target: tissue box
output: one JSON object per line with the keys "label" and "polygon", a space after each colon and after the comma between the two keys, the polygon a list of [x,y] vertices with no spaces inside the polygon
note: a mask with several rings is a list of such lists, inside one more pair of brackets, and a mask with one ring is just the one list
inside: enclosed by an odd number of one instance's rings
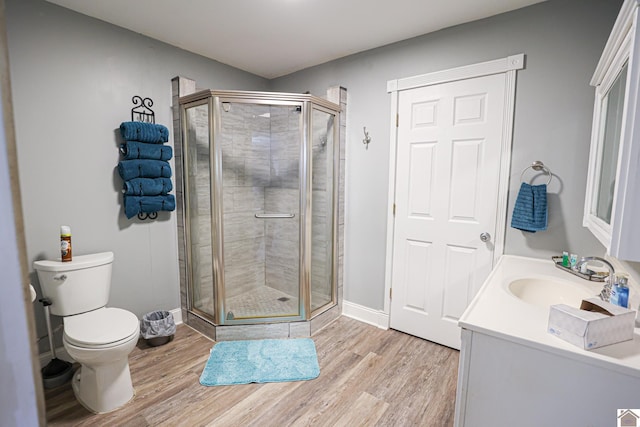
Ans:
{"label": "tissue box", "polygon": [[584,349],[589,350],[616,343],[633,339],[635,316],[635,311],[602,301],[600,298],[594,297],[582,301],[580,309],[561,304],[551,306],[548,325],[548,332],[564,340]]}

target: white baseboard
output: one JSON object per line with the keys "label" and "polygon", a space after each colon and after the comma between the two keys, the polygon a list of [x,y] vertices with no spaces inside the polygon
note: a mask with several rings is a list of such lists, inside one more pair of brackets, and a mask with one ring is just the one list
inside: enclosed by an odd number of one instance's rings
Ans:
{"label": "white baseboard", "polygon": [[357,304],[344,300],[342,308],[342,315],[364,322],[385,330],[389,328],[389,315],[380,310],[376,310]]}
{"label": "white baseboard", "polygon": [[184,323],[183,322],[181,309],[180,308],[176,308],[168,311],[173,315],[174,321],[174,322],[176,325]]}

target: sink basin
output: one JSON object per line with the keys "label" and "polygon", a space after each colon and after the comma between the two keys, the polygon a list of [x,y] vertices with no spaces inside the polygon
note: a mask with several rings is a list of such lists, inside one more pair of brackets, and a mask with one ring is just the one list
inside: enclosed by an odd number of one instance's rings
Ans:
{"label": "sink basin", "polygon": [[566,304],[578,308],[582,299],[589,298],[595,296],[585,288],[571,282],[566,281],[536,278],[525,278],[512,281],[508,286],[509,292],[516,297],[527,303],[546,308],[554,304]]}

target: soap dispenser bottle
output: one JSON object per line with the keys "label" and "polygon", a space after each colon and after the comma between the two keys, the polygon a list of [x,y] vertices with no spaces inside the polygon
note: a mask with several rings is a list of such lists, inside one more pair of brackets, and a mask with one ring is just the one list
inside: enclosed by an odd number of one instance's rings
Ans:
{"label": "soap dispenser bottle", "polygon": [[615,278],[615,282],[611,288],[612,290],[611,292],[610,303],[626,308],[628,308],[629,291],[628,284],[628,277],[624,274],[618,274]]}
{"label": "soap dispenser bottle", "polygon": [[628,308],[629,296],[628,278],[626,274],[618,274],[617,279],[616,289],[617,297],[617,305],[622,306],[620,307]]}

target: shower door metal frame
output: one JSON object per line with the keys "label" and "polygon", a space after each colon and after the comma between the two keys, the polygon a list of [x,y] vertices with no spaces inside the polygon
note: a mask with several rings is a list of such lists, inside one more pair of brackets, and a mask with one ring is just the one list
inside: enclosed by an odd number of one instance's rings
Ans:
{"label": "shower door metal frame", "polygon": [[[219,298],[217,294],[219,288],[212,283],[213,290],[214,310],[213,316],[210,314],[194,306],[193,299],[193,286],[196,281],[194,277],[193,261],[191,252],[192,248],[191,231],[190,223],[191,221],[191,209],[190,192],[186,190],[190,187],[190,180],[188,170],[189,147],[190,141],[186,124],[186,113],[188,109],[205,105],[209,108],[207,117],[209,134],[208,139],[210,154],[213,140],[213,104],[210,97],[196,97],[192,100],[183,102],[181,98],[180,103],[180,112],[182,139],[182,167],[183,189],[182,193],[184,210],[183,214],[185,245],[185,257],[187,274],[185,274],[186,282],[186,292],[187,310],[197,316],[207,321],[213,321],[217,315],[217,307],[215,303]],[[216,265],[216,257],[212,257],[212,270],[214,278],[215,272],[220,267]],[[210,209],[213,214],[214,195],[210,193]],[[215,244],[215,236],[211,234],[212,252]],[[210,179],[212,180],[213,174],[213,170],[210,169]],[[210,190],[214,192],[215,188],[210,184]],[[211,168],[211,153],[209,164]]]}
{"label": "shower door metal frame", "polygon": [[[184,214],[186,250],[187,310],[199,317],[216,325],[253,324],[298,321],[309,320],[337,305],[338,237],[339,128],[340,111],[335,104],[312,95],[268,92],[218,91],[205,90],[180,98],[180,116],[182,121],[183,147]],[[255,317],[239,319],[225,319],[225,312],[224,250],[222,190],[218,183],[222,183],[222,158],[221,145],[215,142],[221,140],[221,114],[222,104],[228,102],[282,106],[301,106],[301,141],[299,175],[300,212],[299,225],[299,315],[271,317]],[[187,108],[208,104],[209,112],[209,134],[211,222],[214,316],[194,307],[191,293],[194,280],[191,256],[190,223],[189,185],[187,169],[188,145],[188,137],[185,125]],[[311,311],[311,273],[312,172],[311,141],[313,108],[334,115],[333,138],[332,203],[332,224],[330,237],[332,241],[331,279],[331,301]]]}
{"label": "shower door metal frame", "polygon": [[215,150],[211,150],[211,155],[216,157],[210,160],[215,163],[214,181],[211,188],[221,194],[216,194],[216,199],[221,200],[222,166],[222,157],[221,144],[215,143],[222,139],[221,125],[222,121],[221,109],[224,103],[239,103],[259,105],[301,107],[301,112],[299,129],[301,144],[299,155],[299,178],[298,189],[300,197],[299,204],[298,232],[299,236],[298,244],[299,248],[298,315],[266,316],[256,316],[245,318],[228,319],[224,315],[227,311],[225,305],[226,301],[224,271],[224,253],[223,208],[222,203],[218,203],[214,210],[216,216],[215,229],[218,234],[217,242],[219,246],[217,252],[219,268],[215,272],[217,293],[219,297],[216,301],[216,309],[215,323],[219,325],[254,324],[258,320],[263,323],[306,320],[306,313],[308,313],[306,289],[305,283],[307,279],[305,274],[304,261],[306,254],[306,246],[305,223],[307,216],[305,204],[305,188],[303,184],[306,180],[308,164],[304,161],[308,145],[305,115],[307,107],[306,103],[299,100],[293,100],[289,97],[272,96],[277,94],[254,92],[235,92],[211,91],[211,97],[214,108],[214,127],[213,146]]}
{"label": "shower door metal frame", "polygon": [[[308,241],[311,243],[312,238],[311,234],[312,228],[312,177],[313,166],[312,149],[313,109],[321,111],[334,116],[333,132],[332,163],[331,186],[331,230],[329,234],[331,241],[331,256],[330,273],[329,277],[331,282],[331,298],[329,302],[316,308],[316,309],[310,312],[312,318],[328,310],[337,304],[338,262],[338,231],[339,227],[338,223],[339,181],[339,164],[340,160],[339,135],[339,129],[340,111],[313,101],[310,102],[311,107],[308,112],[307,121],[309,128],[307,138],[309,142],[309,155],[307,161],[309,168],[309,174],[307,178],[307,193],[309,197],[308,211],[310,214],[309,224],[304,224],[309,233]],[[308,286],[309,293],[311,293],[311,258],[308,261],[309,271]],[[311,299],[311,294],[307,300],[310,311]],[[311,256],[311,250],[308,255]]]}

